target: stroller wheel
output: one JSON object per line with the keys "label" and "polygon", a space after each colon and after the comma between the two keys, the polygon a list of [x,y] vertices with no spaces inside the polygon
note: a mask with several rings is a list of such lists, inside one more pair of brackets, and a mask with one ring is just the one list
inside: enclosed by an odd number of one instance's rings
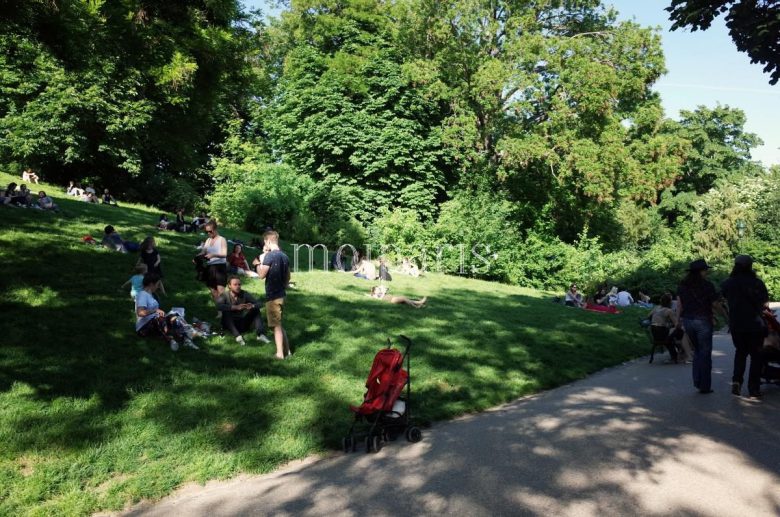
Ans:
{"label": "stroller wheel", "polygon": [[365,441],[366,447],[366,453],[376,453],[380,451],[382,447],[381,437],[377,435],[373,435],[375,436],[370,436],[366,437]]}
{"label": "stroller wheel", "polygon": [[414,426],[410,426],[406,431],[406,439],[410,442],[414,443],[418,442],[422,439],[422,435],[421,431],[418,427]]}
{"label": "stroller wheel", "polygon": [[342,439],[342,448],[345,453],[353,452],[355,449],[355,441],[353,437],[351,436],[347,436]]}

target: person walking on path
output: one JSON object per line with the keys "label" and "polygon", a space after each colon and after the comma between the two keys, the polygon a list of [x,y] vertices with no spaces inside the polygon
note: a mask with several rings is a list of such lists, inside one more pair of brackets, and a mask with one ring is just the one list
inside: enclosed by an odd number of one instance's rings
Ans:
{"label": "person walking on path", "polygon": [[710,267],[703,258],[690,263],[687,274],[681,282],[678,288],[679,301],[677,307],[679,318],[690,340],[694,350],[692,373],[694,386],[703,394],[712,393],[711,384],[713,327],[713,313],[714,305],[718,302],[719,296],[713,283],[706,279]]}
{"label": "person walking on path", "polygon": [[274,329],[274,338],[276,346],[276,357],[283,360],[291,354],[288,339],[282,323],[284,306],[286,295],[286,288],[289,284],[290,279],[289,258],[279,249],[279,234],[275,231],[267,231],[264,235],[264,247],[267,251],[263,254],[261,263],[258,269],[259,278],[265,279],[267,324]]}
{"label": "person walking on path", "polygon": [[253,296],[241,288],[241,279],[235,275],[228,277],[227,288],[216,300],[217,309],[222,313],[221,320],[223,328],[231,333],[241,346],[246,344],[241,334],[251,329],[255,330],[258,341],[265,343],[270,342],[265,335],[265,328],[261,317],[259,304]]}
{"label": "person walking on path", "polygon": [[212,294],[212,298],[216,301],[220,295],[224,292],[227,281],[227,275],[226,258],[228,253],[227,240],[218,234],[216,221],[209,221],[204,228],[208,236],[202,247],[203,257],[207,260],[206,265],[206,277],[205,282]]}
{"label": "person walking on path", "polygon": [[748,392],[751,399],[760,397],[760,379],[762,364],[761,350],[766,332],[766,327],[762,315],[763,307],[768,301],[768,293],[764,282],[758,278],[752,268],[753,260],[749,255],[737,255],[730,277],[721,283],[721,290],[728,303],[729,315],[729,326],[735,348],[734,365],[731,387],[733,395],[740,395],[748,356],[750,356],[750,367],[748,375]]}

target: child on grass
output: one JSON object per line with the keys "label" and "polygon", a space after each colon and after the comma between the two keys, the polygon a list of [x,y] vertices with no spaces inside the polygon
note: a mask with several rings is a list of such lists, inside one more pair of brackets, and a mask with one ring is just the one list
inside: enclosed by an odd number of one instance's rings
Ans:
{"label": "child on grass", "polygon": [[148,269],[146,265],[147,264],[139,263],[134,267],[134,273],[120,288],[120,290],[130,285],[130,295],[134,302],[135,301],[138,293],[143,289],[143,278]]}

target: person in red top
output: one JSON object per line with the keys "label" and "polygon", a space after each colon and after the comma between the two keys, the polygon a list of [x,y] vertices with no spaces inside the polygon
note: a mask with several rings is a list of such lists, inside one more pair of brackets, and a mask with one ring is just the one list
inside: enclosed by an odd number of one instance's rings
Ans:
{"label": "person in red top", "polygon": [[233,274],[244,275],[257,278],[258,274],[251,270],[243,252],[243,245],[238,243],[233,246],[232,253],[227,258],[228,267],[229,273]]}

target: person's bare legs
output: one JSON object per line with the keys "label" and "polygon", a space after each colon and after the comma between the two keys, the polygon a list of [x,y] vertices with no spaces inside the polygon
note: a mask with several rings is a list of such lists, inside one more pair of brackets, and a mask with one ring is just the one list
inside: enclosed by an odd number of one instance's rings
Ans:
{"label": "person's bare legs", "polygon": [[289,355],[290,355],[290,351],[289,344],[286,333],[285,329],[280,325],[274,326],[274,339],[276,347],[276,357],[279,359],[283,359]]}
{"label": "person's bare legs", "polygon": [[427,296],[420,300],[412,300],[404,296],[394,296],[388,300],[390,303],[397,304],[406,304],[416,308],[421,308],[426,302]]}

